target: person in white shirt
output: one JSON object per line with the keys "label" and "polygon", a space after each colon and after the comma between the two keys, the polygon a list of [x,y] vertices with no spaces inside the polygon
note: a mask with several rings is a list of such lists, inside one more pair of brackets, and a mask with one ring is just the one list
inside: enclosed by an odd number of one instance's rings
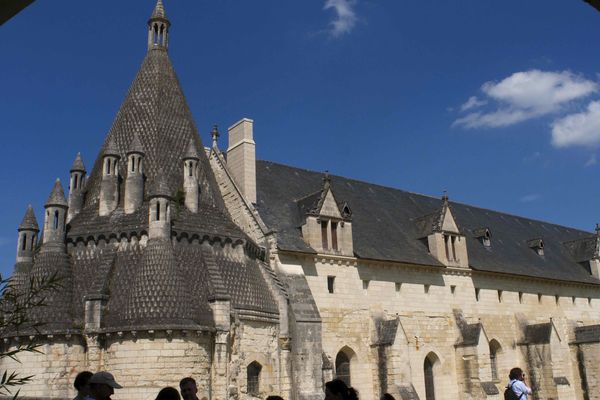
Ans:
{"label": "person in white shirt", "polygon": [[511,389],[519,400],[528,400],[528,395],[532,394],[532,390],[525,383],[525,374],[522,369],[517,367],[510,370],[509,377],[510,381],[507,387]]}

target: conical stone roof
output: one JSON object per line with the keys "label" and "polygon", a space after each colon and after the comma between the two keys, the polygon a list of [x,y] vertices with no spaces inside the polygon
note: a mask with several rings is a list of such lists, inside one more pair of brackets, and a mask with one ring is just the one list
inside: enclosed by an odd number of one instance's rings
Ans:
{"label": "conical stone roof", "polygon": [[135,133],[132,141],[129,146],[128,152],[126,153],[130,154],[135,153],[142,154],[143,156],[144,152],[143,147],[140,141],[139,136],[137,133]]}
{"label": "conical stone roof", "polygon": [[32,230],[39,231],[39,227],[36,219],[34,211],[31,205],[29,205],[24,216],[22,221],[18,229],[19,231],[24,230]]}
{"label": "conical stone roof", "polygon": [[53,188],[48,199],[45,204],[46,207],[51,206],[58,206],[67,207],[68,204],[65,198],[64,191],[60,179],[57,178]]}
{"label": "conical stone roof", "polygon": [[161,19],[167,19],[164,7],[162,0],[158,0],[152,14],[151,19],[156,19],[160,18]]}
{"label": "conical stone roof", "polygon": [[196,149],[194,141],[191,139],[188,145],[188,147],[184,157],[184,159],[198,159],[198,153]]}
{"label": "conical stone roof", "polygon": [[70,170],[70,172],[79,171],[84,172],[86,171],[85,166],[82,159],[81,154],[78,152],[76,157]]}

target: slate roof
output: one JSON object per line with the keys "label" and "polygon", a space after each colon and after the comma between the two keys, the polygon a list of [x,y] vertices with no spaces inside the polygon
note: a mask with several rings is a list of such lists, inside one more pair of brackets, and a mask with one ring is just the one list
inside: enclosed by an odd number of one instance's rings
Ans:
{"label": "slate roof", "polygon": [[[460,230],[466,236],[470,267],[475,270],[510,274],[593,284],[599,284],[579,262],[566,242],[586,240],[595,235],[588,232],[450,201],[449,205]],[[409,263],[439,267],[443,266],[428,252],[427,244],[423,240],[423,225],[418,222],[428,215],[437,216],[443,204],[440,199],[337,176],[331,176],[331,187],[338,201],[346,202],[352,210],[352,222],[354,253],[358,258]],[[257,161],[257,208],[266,225],[277,231],[278,245],[281,250],[311,253],[316,253],[302,238],[300,228],[304,220],[298,202],[321,189],[323,174],[266,161]],[[544,256],[540,256],[526,244],[529,240],[542,238],[544,242]],[[491,247],[484,246],[477,237],[483,227],[489,228],[491,235]]]}
{"label": "slate roof", "polygon": [[54,185],[52,190],[44,206],[58,206],[67,207],[68,204],[65,198],[64,191],[60,179],[57,178]]}
{"label": "slate roof", "polygon": [[34,211],[31,205],[29,205],[24,216],[22,221],[19,226],[19,231],[24,230],[32,230],[39,231],[39,227],[36,219]]}
{"label": "slate roof", "polygon": [[[107,302],[101,321],[101,332],[152,329],[212,329],[214,323],[209,300],[231,298],[233,308],[250,315],[265,317],[273,321],[278,318],[278,306],[264,278],[274,274],[254,256],[261,253],[260,248],[233,223],[225,207],[207,157],[166,50],[162,47],[149,50],[107,135],[87,181],[84,204],[80,212],[67,224],[66,241],[70,246],[62,244],[43,244],[32,265],[17,265],[16,280],[22,281],[29,276],[46,276],[57,271],[64,279],[64,288],[49,298],[49,307],[35,313],[33,320],[45,323],[44,329],[50,332],[80,331],[85,325],[84,317],[85,299],[102,299]],[[125,214],[123,207],[126,171],[126,154],[133,151],[144,153],[144,203],[131,214]],[[148,233],[149,203],[152,194],[171,197],[171,228],[174,238],[152,239],[142,243],[137,240]],[[119,156],[118,179],[119,204],[108,216],[98,214],[103,158],[107,155]],[[191,153],[199,159],[200,200],[197,214],[190,212],[180,201],[179,194],[183,192],[183,158]],[[47,204],[67,206],[62,187],[57,180]],[[162,2],[158,1],[152,17],[166,18]]]}
{"label": "slate roof", "polygon": [[70,170],[70,172],[78,171],[83,172],[85,172],[86,171],[84,163],[80,153],[78,152]]}

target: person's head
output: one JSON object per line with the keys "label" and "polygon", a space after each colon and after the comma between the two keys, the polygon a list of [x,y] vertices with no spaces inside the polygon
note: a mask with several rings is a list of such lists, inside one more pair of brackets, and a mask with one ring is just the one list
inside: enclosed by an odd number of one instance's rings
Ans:
{"label": "person's head", "polygon": [[384,393],[381,397],[380,400],[395,400],[395,399],[392,395],[388,393]]}
{"label": "person's head", "polygon": [[517,367],[510,370],[509,377],[510,380],[523,380],[524,378],[524,373],[522,369]]}
{"label": "person's head", "polygon": [[156,398],[156,400],[180,400],[181,398],[178,391],[175,388],[171,387],[166,387],[162,389],[161,389],[158,394]]}
{"label": "person's head", "polygon": [[104,371],[93,374],[89,381],[91,395],[97,400],[109,400],[111,395],[114,393],[114,389],[120,389],[123,387],[115,381],[114,377],[111,373]]}
{"label": "person's head", "polygon": [[181,380],[179,384],[182,398],[185,400],[193,400],[197,399],[197,393],[198,391],[196,381],[190,377],[186,377]]}
{"label": "person's head", "polygon": [[335,379],[330,381],[325,384],[325,400],[348,400],[349,398],[348,386],[345,383],[345,382],[339,379]]}
{"label": "person's head", "polygon": [[269,395],[271,396],[267,396],[266,400],[284,400],[281,396],[275,395]]}
{"label": "person's head", "polygon": [[74,387],[80,395],[85,396],[90,394],[89,385],[89,381],[93,374],[92,372],[88,371],[83,371],[78,373],[73,383]]}

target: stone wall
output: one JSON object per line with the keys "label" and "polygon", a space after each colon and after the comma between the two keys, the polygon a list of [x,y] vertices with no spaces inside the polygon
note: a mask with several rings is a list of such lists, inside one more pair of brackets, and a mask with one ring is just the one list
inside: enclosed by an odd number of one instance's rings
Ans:
{"label": "stone wall", "polygon": [[[596,289],[584,286],[560,284],[542,280],[512,278],[468,270],[367,262],[325,255],[300,257],[287,256],[284,262],[288,270],[300,268],[306,278],[322,319],[322,348],[334,363],[338,352],[343,351],[351,355],[352,385],[358,389],[362,400],[370,400],[378,397],[382,379],[378,366],[382,353],[373,347],[373,319],[382,315],[388,318],[398,317],[401,323],[395,343],[384,350],[387,372],[386,378],[388,386],[412,384],[421,398],[425,396],[423,364],[426,357],[436,360],[434,369],[436,393],[436,400],[464,398],[465,390],[459,390],[458,384],[476,375],[476,382],[491,381],[491,363],[489,359],[489,341],[496,340],[500,346],[497,356],[498,380],[494,381],[501,394],[506,383],[509,371],[513,366],[520,366],[526,370],[540,363],[549,364],[543,370],[546,375],[543,385],[552,398],[566,399],[575,398],[577,368],[570,360],[568,343],[574,340],[573,326],[598,323],[600,319],[600,300]],[[461,309],[468,323],[481,323],[485,331],[485,349],[478,349],[472,359],[473,365],[466,370],[462,354],[458,354],[455,346],[461,339],[453,314],[453,309]],[[555,343],[546,345],[542,358],[535,360],[519,344],[523,339],[523,327],[526,325],[552,321],[556,329]],[[328,293],[327,276],[335,276],[334,293]],[[569,384],[557,385],[554,379],[564,377]],[[478,387],[466,395],[474,396],[482,390]]]}

